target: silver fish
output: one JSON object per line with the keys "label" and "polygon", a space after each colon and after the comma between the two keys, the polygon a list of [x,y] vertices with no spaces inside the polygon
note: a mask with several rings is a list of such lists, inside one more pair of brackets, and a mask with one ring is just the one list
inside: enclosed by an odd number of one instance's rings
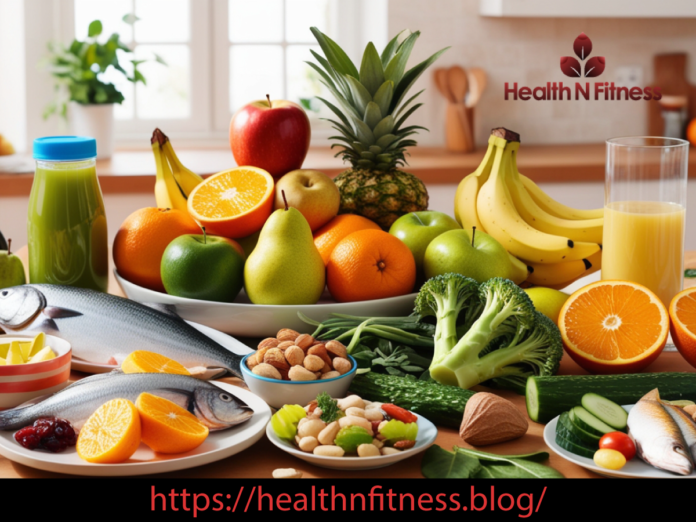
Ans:
{"label": "silver fish", "polygon": [[637,454],[641,459],[655,467],[661,469],[682,475],[690,475],[694,469],[694,464],[690,452],[679,427],[661,401],[657,390],[653,390],[640,399],[629,413],[628,420],[629,434],[634,438]]}
{"label": "silver fish", "polygon": [[246,421],[253,415],[253,411],[247,404],[230,393],[208,382],[187,376],[168,374],[126,374],[114,372],[89,377],[78,381],[58,392],[37,403],[0,412],[0,430],[15,430],[31,424],[40,417],[55,416],[67,419],[76,429],[80,429],[90,415],[103,404],[115,398],[127,399],[134,402],[141,393],[145,392],[168,399],[191,412],[212,431],[225,429]]}
{"label": "silver fish", "polygon": [[226,349],[188,324],[172,311],[161,305],[148,306],[131,300],[96,291],[66,286],[41,284],[19,286],[0,290],[0,328],[10,332],[45,333],[63,338],[71,344],[74,358],[98,364],[118,364],[135,350],[146,350],[159,353],[180,363],[190,369],[203,367],[204,378],[217,378],[226,375],[233,375],[242,378],[240,367],[242,357]]}
{"label": "silver fish", "polygon": [[686,413],[683,408],[662,402],[662,403],[679,428],[684,438],[686,444],[690,451],[693,460],[696,462],[696,424],[691,416]]}

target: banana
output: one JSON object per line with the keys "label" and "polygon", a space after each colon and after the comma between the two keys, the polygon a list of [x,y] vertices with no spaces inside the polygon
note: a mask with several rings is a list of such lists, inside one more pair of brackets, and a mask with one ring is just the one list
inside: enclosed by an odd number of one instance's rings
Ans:
{"label": "banana", "polygon": [[163,134],[164,138],[164,142],[162,145],[162,150],[166,157],[169,163],[175,179],[185,196],[188,197],[195,187],[200,184],[203,180],[201,176],[195,173],[183,165],[176,154],[168,137]]}
{"label": "banana", "polygon": [[527,264],[517,258],[508,252],[511,264],[511,271],[508,279],[512,280],[514,283],[519,285],[527,280],[530,273]]}
{"label": "banana", "polygon": [[517,168],[516,160],[519,143],[510,143],[512,162],[506,172],[508,176],[506,182],[516,208],[519,213],[528,224],[539,231],[568,238],[574,241],[584,241],[594,243],[601,243],[603,230],[603,218],[598,218],[586,220],[571,220],[560,218],[548,213],[539,206],[525,189],[521,181]]}
{"label": "banana", "polygon": [[527,279],[527,282],[537,286],[557,288],[564,288],[578,279],[586,276],[598,271],[601,267],[601,250],[588,258],[577,261],[568,261],[560,263],[548,264],[528,263],[532,271]]}
{"label": "banana", "polygon": [[563,261],[581,260],[590,256],[601,249],[598,243],[574,242],[568,238],[541,232],[528,225],[516,210],[506,183],[506,170],[511,168],[512,162],[510,142],[506,141],[505,147],[496,146],[492,170],[489,178],[480,189],[477,200],[477,215],[485,230],[502,244],[509,252],[517,257],[537,263],[559,263]]}
{"label": "banana", "polygon": [[166,208],[182,210],[188,212],[187,207],[187,201],[175,179],[168,162],[164,156],[160,145],[157,140],[152,140],[151,144],[156,164],[156,172],[155,195],[158,208]]}
{"label": "banana", "polygon": [[520,180],[531,197],[537,204],[542,209],[550,214],[563,219],[572,220],[579,220],[603,218],[604,212],[604,208],[588,210],[578,209],[569,207],[553,199],[540,188],[534,181],[519,173]]}

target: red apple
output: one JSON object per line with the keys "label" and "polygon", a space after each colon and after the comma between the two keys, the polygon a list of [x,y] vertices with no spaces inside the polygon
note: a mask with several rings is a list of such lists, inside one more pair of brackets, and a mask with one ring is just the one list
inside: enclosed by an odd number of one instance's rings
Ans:
{"label": "red apple", "polygon": [[267,95],[267,99],[252,102],[239,109],[231,120],[229,135],[231,149],[238,166],[248,165],[264,169],[277,178],[291,171],[301,168],[310,144],[311,133],[310,122],[303,108],[297,104],[286,100],[271,100]]}

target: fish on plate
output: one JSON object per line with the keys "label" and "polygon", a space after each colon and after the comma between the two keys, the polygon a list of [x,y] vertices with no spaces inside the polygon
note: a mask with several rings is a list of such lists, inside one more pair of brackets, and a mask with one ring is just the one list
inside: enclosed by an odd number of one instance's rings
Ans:
{"label": "fish on plate", "polygon": [[686,416],[682,417],[676,410],[680,408],[661,402],[657,388],[642,397],[630,411],[628,417],[628,430],[635,442],[637,455],[643,460],[654,467],[682,475],[690,475],[694,469],[694,457],[696,453],[696,428],[692,419],[688,419],[691,425],[685,422]]}
{"label": "fish on plate", "polygon": [[242,423],[251,418],[254,412],[246,403],[234,395],[206,381],[183,375],[163,374],[125,374],[118,372],[89,376],[78,381],[56,393],[10,410],[0,411],[0,430],[15,430],[29,425],[41,417],[54,416],[67,419],[78,431],[90,416],[102,405],[112,399],[121,398],[134,402],[141,393],[146,392],[170,400],[194,414],[210,431],[223,430]]}
{"label": "fish on plate", "polygon": [[159,353],[182,364],[199,377],[209,379],[232,375],[243,379],[240,368],[242,357],[228,350],[187,323],[175,313],[162,305],[146,305],[121,297],[86,289],[57,285],[38,284],[18,286],[0,290],[0,328],[10,332],[35,333],[42,332],[63,338],[72,345],[72,358],[98,364],[119,364],[134,350],[146,350]]}

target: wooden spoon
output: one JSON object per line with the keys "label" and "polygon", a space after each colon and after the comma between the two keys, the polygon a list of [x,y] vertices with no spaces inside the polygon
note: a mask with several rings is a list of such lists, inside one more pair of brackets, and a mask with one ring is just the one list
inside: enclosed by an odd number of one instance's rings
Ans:
{"label": "wooden spoon", "polygon": [[438,90],[445,99],[450,102],[454,102],[451,92],[449,88],[447,76],[447,69],[442,68],[434,69],[434,78],[436,86]]}
{"label": "wooden spoon", "polygon": [[466,101],[466,106],[470,108],[476,106],[484,92],[487,84],[487,77],[485,71],[480,68],[472,68],[467,70],[467,74],[469,85],[469,94]]}
{"label": "wooden spoon", "polygon": [[461,67],[456,65],[449,68],[447,72],[447,77],[450,90],[456,104],[460,119],[463,128],[466,145],[466,150],[472,150],[474,145],[473,137],[468,115],[464,103],[468,89],[468,85],[467,72]]}

